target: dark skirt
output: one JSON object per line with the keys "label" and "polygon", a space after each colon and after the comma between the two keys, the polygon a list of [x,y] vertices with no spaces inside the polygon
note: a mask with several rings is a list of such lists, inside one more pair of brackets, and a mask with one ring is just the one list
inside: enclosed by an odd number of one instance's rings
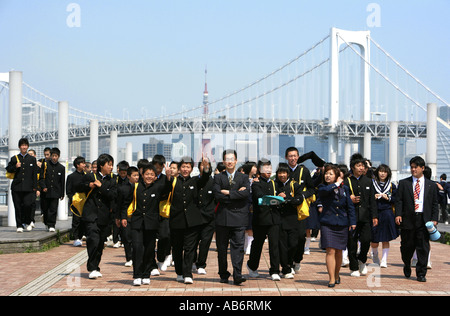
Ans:
{"label": "dark skirt", "polygon": [[343,226],[331,225],[321,224],[321,246],[323,249],[330,248],[344,250],[347,248],[348,232],[349,234],[348,226]]}
{"label": "dark skirt", "polygon": [[399,235],[399,231],[397,226],[395,223],[395,219],[393,211],[390,208],[385,210],[378,210],[378,225],[372,228],[372,242],[378,243],[381,242],[388,242],[396,239]]}
{"label": "dark skirt", "polygon": [[321,224],[320,223],[319,218],[319,214],[317,210],[317,203],[315,202],[310,205],[310,210],[309,208],[310,215],[309,217],[305,219],[306,227],[306,229],[320,229]]}

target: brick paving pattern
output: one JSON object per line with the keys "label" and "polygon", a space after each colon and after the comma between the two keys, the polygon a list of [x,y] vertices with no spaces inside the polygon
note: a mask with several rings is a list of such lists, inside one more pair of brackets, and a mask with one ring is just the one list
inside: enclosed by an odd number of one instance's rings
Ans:
{"label": "brick paving pattern", "polygon": [[[416,281],[414,268],[410,280],[403,276],[403,264],[400,259],[399,240],[391,242],[388,268],[380,268],[372,264],[372,260],[368,258],[368,275],[359,277],[350,277],[348,268],[341,268],[341,284],[333,288],[327,288],[328,278],[325,263],[325,253],[318,248],[318,242],[311,242],[311,255],[305,255],[300,272],[296,274],[294,279],[282,279],[276,282],[271,280],[268,271],[269,256],[266,242],[259,269],[260,277],[249,279],[240,286],[219,283],[217,255],[213,241],[207,263],[207,275],[194,275],[194,284],[188,285],[176,282],[174,267],[170,267],[159,276],[151,277],[151,284],[138,287],[132,285],[132,268],[124,267],[125,259],[123,248],[106,247],[100,266],[103,277],[96,280],[89,280],[85,260],[87,259],[85,247],[77,248],[68,243],[44,253],[0,254],[0,295],[25,295],[35,288],[34,295],[49,296],[225,296],[315,296],[323,295],[334,296],[373,296],[377,295],[402,296],[420,295],[425,296],[450,296],[450,246],[432,242],[431,251],[432,270],[428,270],[426,284]],[[243,269],[244,276],[248,278],[245,262],[249,256],[246,256]],[[60,276],[56,278],[49,277],[52,273]],[[231,273],[231,261],[229,267]]]}

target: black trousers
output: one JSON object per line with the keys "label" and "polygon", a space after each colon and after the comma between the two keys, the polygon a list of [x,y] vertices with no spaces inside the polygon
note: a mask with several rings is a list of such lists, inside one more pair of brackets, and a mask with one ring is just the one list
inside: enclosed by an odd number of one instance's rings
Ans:
{"label": "black trousers", "polygon": [[230,250],[231,260],[233,268],[233,278],[237,279],[242,277],[242,268],[244,256],[244,250],[245,226],[241,227],[234,227],[220,226],[216,225],[216,242],[218,254],[218,258],[219,274],[221,279],[228,279],[231,275],[228,271],[227,253],[228,249],[228,245],[230,244]]}
{"label": "black trousers", "polygon": [[128,261],[132,260],[132,240],[131,229],[131,225],[130,223],[125,227],[121,226],[120,228],[120,232],[122,240],[122,243],[124,247],[125,253],[126,261]]}
{"label": "black trousers", "polygon": [[144,230],[144,225],[143,223],[140,229],[131,229],[132,249],[133,271],[133,278],[150,278],[151,266],[155,251],[157,230]]}
{"label": "black trousers", "polygon": [[36,195],[34,191],[27,192],[15,191],[11,191],[12,195],[12,198],[15,210],[16,226],[18,228],[22,228],[23,224],[29,225],[31,222],[31,215],[33,204],[36,198]]}
{"label": "black trousers", "polygon": [[[160,219],[158,233],[157,251],[156,260],[159,262],[164,262],[165,258],[170,254],[171,250],[170,228],[169,227],[169,219],[160,217]],[[154,268],[157,268],[156,261],[154,261]]]}
{"label": "black trousers", "polygon": [[184,229],[171,229],[170,235],[171,239],[172,250],[172,254],[175,265],[175,270],[177,275],[182,275],[185,277],[192,277],[192,266],[194,262],[194,256],[199,236],[201,225],[197,226],[191,227]]}
{"label": "black trousers", "polygon": [[280,248],[280,262],[282,269],[282,273],[285,274],[290,273],[292,268],[294,267],[294,256],[298,247],[299,237],[299,231],[297,228],[289,229],[282,229],[280,226],[279,250]]}
{"label": "black trousers", "polygon": [[72,233],[75,240],[80,239],[80,241],[85,233],[85,231],[84,226],[82,221],[81,218],[73,214],[72,215]]}
{"label": "black trousers", "polygon": [[[367,254],[370,247],[371,237],[371,222],[357,222],[356,229],[353,235],[350,231],[347,245],[348,251],[349,262],[349,267],[351,271],[359,270],[358,260],[362,262],[362,263],[366,263],[367,259]],[[358,256],[357,252],[358,244],[358,240],[360,241],[360,252]]]}
{"label": "black trousers", "polygon": [[297,227],[298,233],[298,240],[296,248],[293,259],[294,259],[294,262],[299,263],[303,260],[305,241],[306,243],[306,220],[301,220],[303,221],[298,221]]}
{"label": "black trousers", "polygon": [[55,227],[57,218],[57,214],[59,202],[59,198],[45,198],[41,199],[41,204],[42,210],[44,217],[44,224],[50,227]]}
{"label": "black trousers", "polygon": [[270,266],[269,271],[270,275],[280,273],[280,264],[279,241],[280,225],[253,225],[252,227],[254,240],[252,241],[249,259],[247,263],[248,267],[253,270],[257,270],[260,262],[262,250],[267,235],[268,238],[269,246],[269,250]]}
{"label": "black trousers", "polygon": [[427,266],[430,249],[429,234],[424,222],[422,213],[417,213],[415,216],[415,227],[412,229],[401,229],[401,244],[400,249],[403,263],[407,267],[411,267],[411,260],[415,250],[417,253],[416,276],[426,276],[427,270]]}
{"label": "black trousers", "polygon": [[197,268],[205,268],[210,246],[212,241],[215,229],[215,221],[213,218],[210,222],[202,225],[201,226],[199,234],[199,239],[197,243],[198,249],[198,256],[195,250],[194,256],[194,260]]}
{"label": "black trousers", "polygon": [[107,239],[111,232],[111,228],[110,225],[98,225],[97,222],[82,222],[85,226],[87,235],[86,244],[88,253],[87,270],[90,272],[95,270],[100,271],[100,267],[99,266],[101,259],[104,247],[104,243]]}

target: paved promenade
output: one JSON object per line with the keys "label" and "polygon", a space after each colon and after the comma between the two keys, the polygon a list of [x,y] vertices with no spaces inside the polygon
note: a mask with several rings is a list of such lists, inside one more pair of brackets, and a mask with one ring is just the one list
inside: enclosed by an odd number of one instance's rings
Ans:
{"label": "paved promenade", "polygon": [[[450,296],[450,246],[438,243],[432,243],[431,250],[432,269],[428,271],[426,284],[416,281],[414,268],[410,280],[403,276],[398,240],[391,242],[391,248],[388,268],[380,268],[372,264],[372,260],[368,258],[368,276],[350,277],[348,268],[341,268],[341,284],[331,289],[327,287],[328,279],[325,263],[325,254],[318,247],[318,242],[311,242],[311,254],[304,256],[301,271],[295,275],[295,279],[283,279],[275,283],[269,278],[268,269],[269,257],[266,243],[259,269],[260,277],[251,279],[239,286],[219,283],[216,248],[214,241],[211,247],[207,264],[207,275],[194,275],[194,284],[186,285],[175,281],[174,267],[169,268],[159,276],[151,277],[151,285],[136,287],[132,285],[132,268],[124,267],[125,259],[123,248],[106,247],[101,264],[102,279],[90,280],[86,268],[87,255],[85,245],[79,249],[68,243],[43,253],[0,254],[0,295],[63,296],[220,296],[228,297],[245,296],[317,296],[321,295],[338,296],[412,296]],[[248,278],[247,271],[244,263],[243,271]]]}

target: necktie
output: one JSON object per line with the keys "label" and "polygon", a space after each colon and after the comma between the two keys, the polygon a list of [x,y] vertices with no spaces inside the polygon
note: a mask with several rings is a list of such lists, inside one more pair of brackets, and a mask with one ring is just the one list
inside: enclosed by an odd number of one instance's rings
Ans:
{"label": "necktie", "polygon": [[228,177],[229,181],[230,186],[231,186],[233,179],[232,175],[229,175],[229,179]]}
{"label": "necktie", "polygon": [[419,208],[419,204],[417,202],[419,198],[420,190],[420,183],[418,179],[416,182],[416,183],[414,191],[415,207],[415,211],[417,212]]}

